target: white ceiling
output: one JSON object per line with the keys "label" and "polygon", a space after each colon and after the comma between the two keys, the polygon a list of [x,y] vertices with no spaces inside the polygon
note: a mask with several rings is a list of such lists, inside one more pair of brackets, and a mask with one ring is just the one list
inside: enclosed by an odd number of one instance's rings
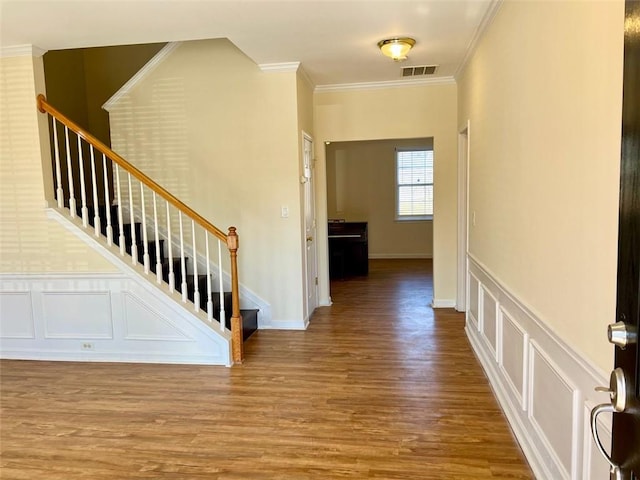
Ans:
{"label": "white ceiling", "polygon": [[[452,77],[463,61],[485,18],[496,4],[496,0],[175,0],[0,0],[0,45],[4,52],[7,47],[31,45],[48,50],[227,37],[257,64],[300,62],[315,85],[327,85],[400,80],[401,66],[435,64],[440,66],[435,77]],[[376,45],[379,40],[394,36],[410,36],[418,40],[405,63],[396,63],[382,55]]]}

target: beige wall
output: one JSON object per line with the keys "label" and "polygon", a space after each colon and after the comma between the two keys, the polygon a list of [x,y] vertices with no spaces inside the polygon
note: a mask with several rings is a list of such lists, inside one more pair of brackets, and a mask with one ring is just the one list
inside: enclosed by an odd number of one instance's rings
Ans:
{"label": "beige wall", "polygon": [[[433,137],[435,162],[434,195],[435,212],[433,226],[434,296],[435,301],[454,302],[456,294],[456,205],[457,138],[456,129],[457,94],[455,83],[379,89],[317,92],[314,97],[317,168],[317,185],[326,185],[325,141],[352,141]],[[324,245],[319,245],[320,265],[327,265],[326,225],[327,217],[326,188],[318,188],[318,210],[319,240],[324,240]],[[320,301],[328,301],[329,293],[328,271],[320,268]]]}
{"label": "beige wall", "polygon": [[[208,40],[182,43],[135,87],[123,96],[110,112],[113,148],[203,216],[224,230],[231,225],[237,226],[240,237],[239,266],[241,283],[271,304],[273,318],[277,321],[300,321],[302,317],[302,264],[300,196],[300,129],[304,122],[298,123],[296,72],[266,73],[227,40]],[[281,218],[281,206],[289,206],[289,218]]]}
{"label": "beige wall", "polygon": [[93,48],[49,51],[44,56],[48,100],[63,113],[90,132],[105,144],[110,145],[108,113],[101,106],[166,44],[131,45]]}
{"label": "beige wall", "polygon": [[369,256],[380,258],[423,257],[432,258],[433,246],[432,237],[433,233],[432,221],[395,221],[396,199],[396,147],[432,148],[432,139],[423,139],[366,141],[358,142],[333,142],[326,147],[327,209],[329,219],[344,219],[348,221],[368,221]]}
{"label": "beige wall", "polygon": [[47,219],[45,215],[45,200],[53,200],[51,162],[48,148],[48,134],[46,116],[36,111],[36,94],[45,91],[42,58],[22,57],[0,58],[0,273],[112,272],[116,269],[102,257],[55,221]]}
{"label": "beige wall", "polygon": [[470,213],[475,212],[476,224],[470,228],[469,252],[568,343],[604,369],[609,369],[613,356],[606,339],[606,324],[614,321],[616,273],[617,211],[621,130],[621,98],[624,2],[518,2],[506,1],[479,45],[459,83],[459,126],[470,119]]}

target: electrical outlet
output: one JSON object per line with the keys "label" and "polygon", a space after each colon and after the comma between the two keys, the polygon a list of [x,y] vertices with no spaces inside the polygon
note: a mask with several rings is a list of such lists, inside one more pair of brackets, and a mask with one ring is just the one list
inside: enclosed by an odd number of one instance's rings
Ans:
{"label": "electrical outlet", "polygon": [[84,350],[94,350],[94,344],[90,342],[83,342],[81,346],[81,349]]}
{"label": "electrical outlet", "polygon": [[281,209],[281,218],[288,218],[289,216],[289,210],[288,206],[282,206]]}

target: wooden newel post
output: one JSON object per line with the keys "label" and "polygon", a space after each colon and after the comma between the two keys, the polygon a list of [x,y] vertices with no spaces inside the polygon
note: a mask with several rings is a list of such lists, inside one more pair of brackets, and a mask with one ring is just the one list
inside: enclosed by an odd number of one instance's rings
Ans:
{"label": "wooden newel post", "polygon": [[243,327],[242,318],[240,314],[239,297],[239,287],[237,263],[237,253],[239,242],[235,227],[229,227],[229,232],[227,236],[227,245],[230,253],[231,267],[232,306],[231,328],[232,338],[232,354],[234,363],[242,363],[244,359],[243,346]]}

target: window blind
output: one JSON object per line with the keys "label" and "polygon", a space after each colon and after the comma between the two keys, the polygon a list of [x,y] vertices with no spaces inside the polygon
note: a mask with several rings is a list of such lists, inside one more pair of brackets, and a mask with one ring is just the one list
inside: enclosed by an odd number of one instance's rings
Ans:
{"label": "window blind", "polygon": [[433,150],[402,150],[397,152],[397,218],[418,217],[427,217],[433,215]]}

